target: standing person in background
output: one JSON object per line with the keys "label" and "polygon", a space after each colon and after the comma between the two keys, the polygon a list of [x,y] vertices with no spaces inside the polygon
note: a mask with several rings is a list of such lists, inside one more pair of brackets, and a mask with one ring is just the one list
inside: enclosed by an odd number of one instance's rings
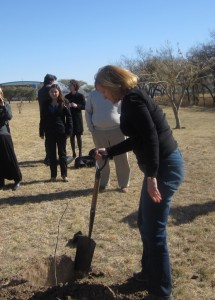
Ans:
{"label": "standing person in background", "polygon": [[[125,136],[123,134],[120,129],[120,118],[121,104],[120,102],[113,104],[105,99],[98,91],[94,90],[89,95],[87,100],[86,107],[85,115],[88,128],[92,135],[94,143],[96,148],[108,147],[125,140]],[[124,153],[114,157],[115,168],[119,187],[121,192],[127,192],[129,184],[130,176],[130,168],[128,160],[128,154]],[[104,190],[109,184],[110,175],[110,171],[109,160],[102,171],[101,177],[100,190]]]}
{"label": "standing person in background", "polygon": [[14,185],[12,189],[16,190],[20,187],[21,179],[22,181],[22,176],[17,160],[15,153],[11,135],[9,130],[9,126],[8,122],[12,117],[12,113],[10,105],[5,102],[3,96],[3,92],[1,88],[0,89],[0,189],[3,189],[5,184],[5,179],[12,180],[14,180]]}
{"label": "standing person in background", "polygon": [[40,123],[40,137],[42,138],[46,137],[49,151],[50,165],[51,177],[50,181],[55,182],[57,175],[57,160],[56,145],[58,150],[60,168],[61,172],[61,176],[64,182],[68,182],[67,173],[67,169],[66,146],[66,139],[72,135],[72,118],[69,110],[66,105],[60,88],[57,84],[53,84],[50,88],[49,93],[50,96],[46,102],[42,107]]}
{"label": "standing person in background", "polygon": [[75,138],[76,136],[79,153],[79,157],[82,156],[82,144],[83,126],[83,122],[82,111],[83,109],[84,111],[86,102],[85,101],[84,95],[78,92],[79,88],[79,82],[73,79],[70,82],[70,90],[71,92],[64,97],[68,100],[73,122],[73,133],[71,137],[70,136],[70,141],[74,160],[76,157],[76,151]]}
{"label": "standing person in background", "polygon": [[[49,91],[50,87],[57,79],[58,78],[54,75],[50,74],[46,74],[44,78],[44,84],[42,88],[38,91],[38,100],[40,112],[40,119],[41,117],[41,113],[42,107],[46,102],[49,97]],[[45,138],[45,149],[46,155],[44,160],[44,164],[49,165],[49,156],[47,142]]]}
{"label": "standing person in background", "polygon": [[171,273],[167,241],[167,235],[166,230],[171,203],[174,194],[179,187],[183,179],[184,173],[184,162],[168,123],[162,110],[145,92],[137,88],[138,79],[136,75],[125,69],[115,66],[109,65],[100,69],[95,77],[95,84],[96,88],[105,98],[110,100],[114,104],[122,100],[120,123],[120,127],[123,133],[130,138],[122,142],[110,147],[98,149],[96,156],[97,160],[102,157],[101,153],[106,153],[110,157],[132,150],[136,155],[139,168],[144,173],[144,177],[140,200],[138,215],[138,225],[143,243],[142,266],[141,272],[134,273],[134,278],[139,281],[147,281],[149,294],[145,299],[152,300],[173,300]]}

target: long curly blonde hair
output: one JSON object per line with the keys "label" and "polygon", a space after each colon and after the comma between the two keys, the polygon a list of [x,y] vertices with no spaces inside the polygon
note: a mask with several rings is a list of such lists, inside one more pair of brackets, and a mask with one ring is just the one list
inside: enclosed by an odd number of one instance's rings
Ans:
{"label": "long curly blonde hair", "polygon": [[117,66],[111,65],[106,65],[98,70],[97,74],[95,75],[95,87],[97,86],[96,85],[100,85],[105,88],[106,88],[111,91],[114,95],[122,96],[126,94],[130,89],[135,87],[136,85],[137,87],[138,80],[138,76],[126,69]]}

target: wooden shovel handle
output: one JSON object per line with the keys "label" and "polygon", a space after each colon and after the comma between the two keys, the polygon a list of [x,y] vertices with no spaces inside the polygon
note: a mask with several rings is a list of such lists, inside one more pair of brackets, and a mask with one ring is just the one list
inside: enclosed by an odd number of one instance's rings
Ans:
{"label": "wooden shovel handle", "polygon": [[105,157],[104,159],[104,163],[100,169],[96,161],[96,169],[95,180],[92,199],[91,205],[90,216],[89,228],[89,232],[88,237],[91,238],[94,222],[95,215],[97,202],[98,195],[99,191],[101,176],[101,172],[102,170],[105,166],[107,162],[108,157]]}
{"label": "wooden shovel handle", "polygon": [[[91,205],[90,215],[89,230],[89,235],[88,233],[89,238],[91,238],[94,222],[95,215],[97,202],[98,194],[99,193],[100,181],[101,174],[96,174],[95,179],[94,187],[93,192],[92,200]],[[98,171],[97,169],[96,173],[100,173],[99,169]]]}

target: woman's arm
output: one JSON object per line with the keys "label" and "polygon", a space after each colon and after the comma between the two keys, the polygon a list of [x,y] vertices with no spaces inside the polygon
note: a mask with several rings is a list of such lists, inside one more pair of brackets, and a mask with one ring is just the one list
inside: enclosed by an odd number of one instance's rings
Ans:
{"label": "woman's arm", "polygon": [[107,152],[109,157],[111,157],[122,154],[126,152],[128,152],[132,150],[133,148],[133,143],[132,138],[128,138],[123,141],[115,145],[111,146],[107,148],[106,149]]}

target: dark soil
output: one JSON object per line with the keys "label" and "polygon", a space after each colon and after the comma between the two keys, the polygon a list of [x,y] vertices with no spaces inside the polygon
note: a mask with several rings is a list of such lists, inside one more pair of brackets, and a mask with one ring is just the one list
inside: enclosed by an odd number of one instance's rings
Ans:
{"label": "dark soil", "polygon": [[90,273],[87,277],[80,279],[75,279],[74,265],[73,261],[68,256],[62,256],[55,259],[52,257],[39,262],[35,262],[21,274],[15,278],[9,279],[4,278],[0,280],[0,300],[37,300],[41,299],[48,300],[125,300],[138,300],[142,299],[146,293],[146,288],[143,284],[137,283],[130,277],[126,282],[109,286],[97,283],[98,281],[98,277],[104,277],[104,273]]}

